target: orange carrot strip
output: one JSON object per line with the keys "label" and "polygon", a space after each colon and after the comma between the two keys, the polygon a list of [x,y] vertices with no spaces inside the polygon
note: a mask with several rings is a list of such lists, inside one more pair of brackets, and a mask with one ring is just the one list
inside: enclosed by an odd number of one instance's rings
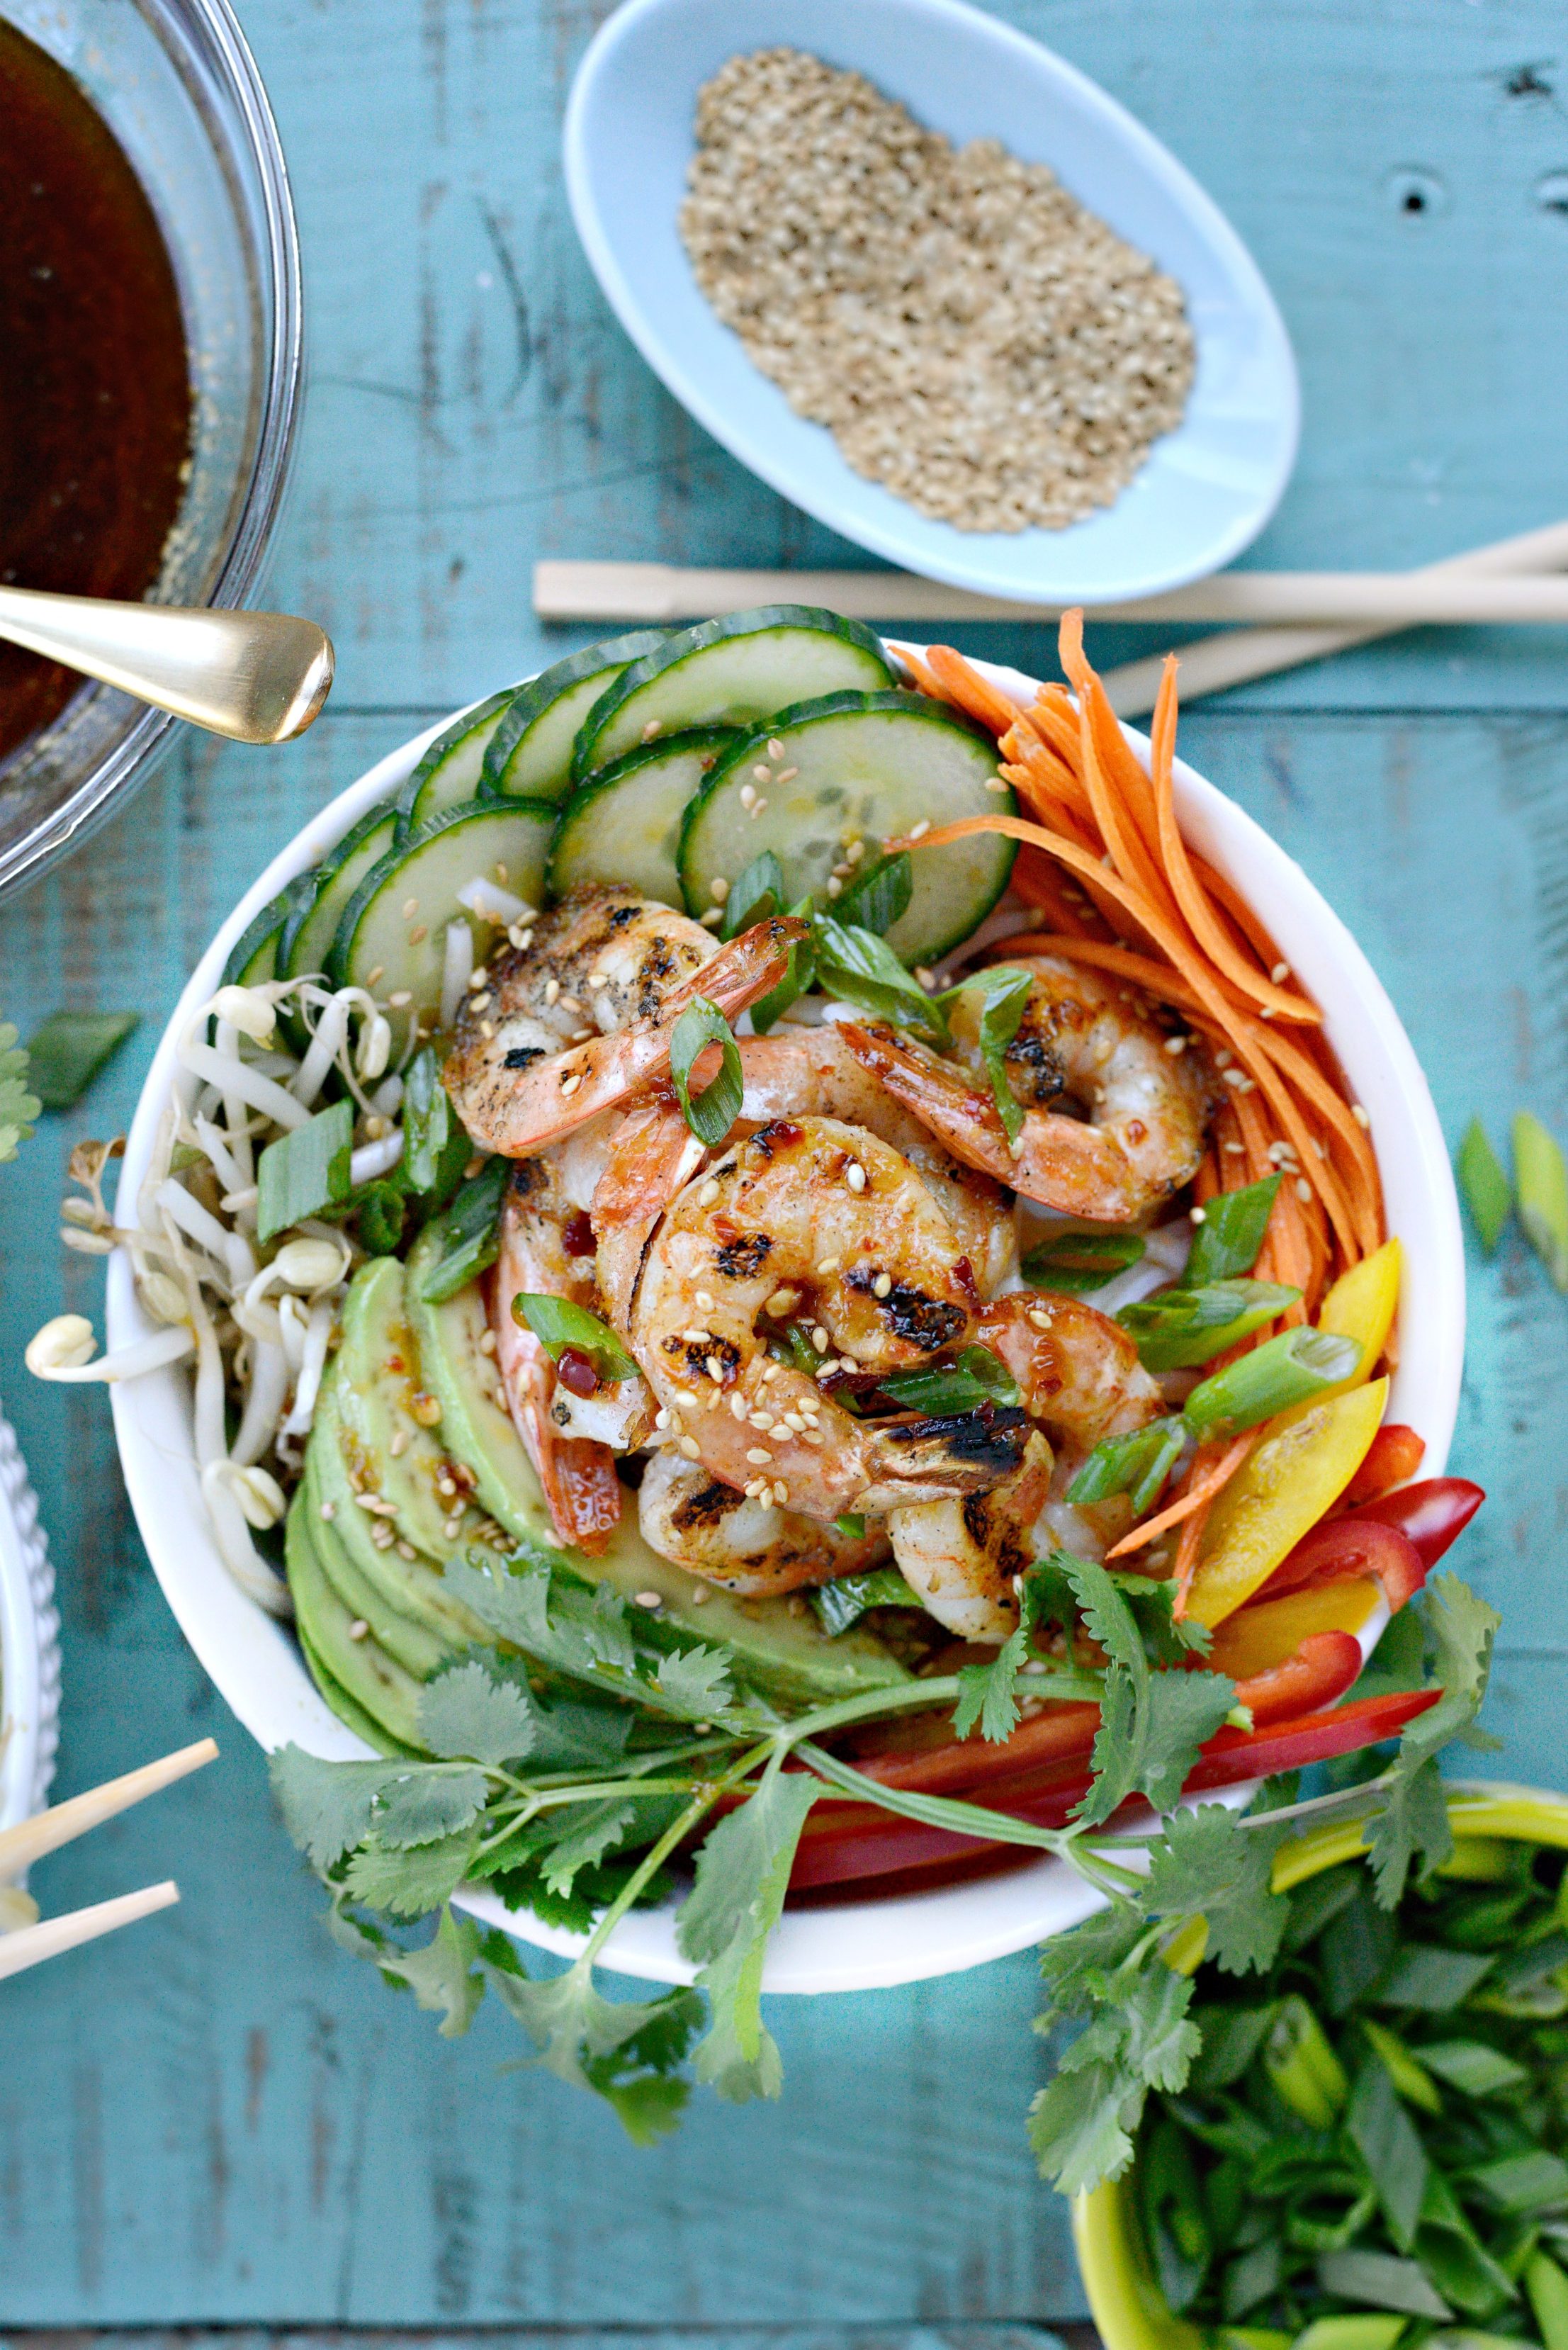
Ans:
{"label": "orange carrot strip", "polygon": [[[1163,879],[1138,832],[1132,808],[1117,801],[1110,784],[1096,721],[1095,691],[1097,683],[1082,650],[1082,612],[1068,612],[1061,620],[1061,660],[1078,694],[1081,770],[1101,835],[1120,876],[1141,894],[1154,910],[1168,919],[1173,910]],[[1116,740],[1125,747],[1118,725]]]}
{"label": "orange carrot strip", "polygon": [[1216,918],[1190,863],[1175,814],[1173,765],[1176,723],[1176,658],[1167,657],[1151,730],[1151,760],[1161,855],[1177,902],[1197,939],[1221,972],[1259,1004],[1267,1004],[1279,1017],[1316,1023],[1322,1018],[1317,1007],[1298,994],[1289,993],[1251,965]]}
{"label": "orange carrot strip", "polygon": [[926,663],[950,702],[998,737],[1006,733],[1021,716],[1021,705],[985,678],[951,648],[940,645],[929,648]]}
{"label": "orange carrot strip", "polygon": [[[1218,1494],[1252,1448],[1259,1431],[1250,1429],[1225,1446],[1176,1502],[1134,1529],[1106,1552],[1106,1559],[1121,1556],[1144,1546],[1186,1519]],[[1196,1454],[1191,1471],[1198,1471],[1199,1458]]]}

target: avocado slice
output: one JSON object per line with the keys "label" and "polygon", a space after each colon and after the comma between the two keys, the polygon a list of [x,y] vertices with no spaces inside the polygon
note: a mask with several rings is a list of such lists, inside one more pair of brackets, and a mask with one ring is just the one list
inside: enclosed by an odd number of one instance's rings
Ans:
{"label": "avocado slice", "polygon": [[[662,1621],[734,1653],[737,1671],[758,1691],[789,1700],[822,1702],[905,1681],[911,1676],[873,1633],[857,1630],[830,1640],[809,1615],[794,1616],[784,1600],[744,1600],[703,1583],[654,1554],[640,1538],[631,1494],[607,1553],[594,1559],[576,1551],[558,1554],[585,1581],[607,1581],[629,1598],[650,1590],[660,1595]],[[421,1276],[441,1255],[439,1226],[423,1233],[408,1259],[403,1305],[415,1339],[421,1386],[440,1404],[441,1444],[475,1472],[477,1496],[485,1510],[515,1539],[556,1545],[538,1481],[504,1406],[494,1401],[495,1367],[480,1345],[488,1325],[483,1295],[475,1282],[437,1305],[421,1296]]]}
{"label": "avocado slice", "polygon": [[[441,1568],[445,1555],[462,1555],[453,1545],[444,1545],[442,1561],[421,1555],[408,1561],[392,1546],[379,1548],[371,1539],[368,1515],[361,1510],[348,1471],[336,1405],[337,1381],[335,1363],[318,1399],[306,1456],[315,1478],[317,1506],[329,1502],[334,1509],[333,1526],[351,1562],[389,1606],[454,1648],[493,1644],[493,1635],[442,1584]],[[392,1461],[384,1445],[366,1460],[372,1481]]]}
{"label": "avocado slice", "polygon": [[357,1708],[372,1718],[401,1745],[418,1746],[417,1707],[419,1682],[380,1648],[369,1634],[357,1640],[348,1637],[352,1616],[327,1581],[306,1532],[298,1503],[289,1513],[286,1536],[286,1567],[303,1642],[325,1665],[330,1680],[339,1685]]}
{"label": "avocado slice", "polygon": [[426,1425],[435,1403],[422,1389],[416,1340],[405,1316],[405,1268],[396,1257],[381,1257],[361,1267],[344,1305],[332,1404],[346,1463],[364,1485],[395,1506],[398,1534],[437,1563],[450,1555],[464,1555],[487,1528],[483,1512],[463,1500],[464,1481],[441,1440],[441,1427]]}
{"label": "avocado slice", "polygon": [[295,1507],[302,1518],[301,1538],[308,1542],[327,1585],[354,1618],[364,1621],[380,1648],[421,1682],[462,1651],[455,1645],[389,1604],[383,1591],[360,1572],[338,1537],[335,1523],[322,1521],[319,1514],[319,1487],[314,1476],[312,1458],[307,1454],[306,1472]]}
{"label": "avocado slice", "polygon": [[374,1751],[389,1758],[423,1759],[423,1751],[405,1747],[352,1700],[325,1667],[296,1621],[296,1632],[309,1671],[322,1698],[339,1720]]}

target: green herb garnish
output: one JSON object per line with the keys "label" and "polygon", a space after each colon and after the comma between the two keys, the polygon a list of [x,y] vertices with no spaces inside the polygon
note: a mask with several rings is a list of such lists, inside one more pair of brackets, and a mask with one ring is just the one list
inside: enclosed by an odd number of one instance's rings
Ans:
{"label": "green herb garnish", "polygon": [[1233,1191],[1214,1194],[1205,1204],[1201,1222],[1196,1224],[1193,1243],[1183,1277],[1184,1286],[1194,1288],[1251,1274],[1259,1254],[1282,1178],[1276,1174]]}
{"label": "green herb garnish", "polygon": [[963,1347],[951,1367],[937,1367],[888,1376],[880,1381],[880,1391],[905,1408],[933,1417],[958,1415],[974,1411],[986,1402],[1009,1408],[1019,1404],[1019,1392],[1011,1374],[989,1348],[978,1345]]}
{"label": "green herb garnish", "polygon": [[1059,1229],[1026,1253],[1020,1266],[1025,1280],[1037,1288],[1075,1296],[1100,1288],[1129,1266],[1143,1259],[1147,1244],[1142,1234],[1100,1228],[1072,1226]]}
{"label": "green herb garnish", "polygon": [[835,1638],[852,1627],[869,1609],[885,1607],[920,1610],[922,1604],[897,1567],[884,1567],[850,1576],[841,1577],[817,1587],[809,1595],[813,1611],[823,1631]]}
{"label": "green herb garnish", "polygon": [[1527,1111],[1515,1115],[1512,1132],[1518,1214],[1522,1228],[1558,1290],[1568,1291],[1568,1162],[1557,1140],[1541,1122]]}
{"label": "green herb garnish", "polygon": [[[699,995],[679,1016],[671,1035],[670,1057],[672,1078],[683,1115],[691,1131],[711,1149],[722,1143],[739,1116],[743,1097],[743,1076],[739,1050],[728,1022],[717,1005]],[[712,1081],[695,1097],[689,1091],[692,1067],[705,1048],[715,1042],[721,1046],[721,1066]]]}
{"label": "green herb garnish", "polygon": [[587,1357],[601,1379],[616,1384],[637,1376],[638,1367],[612,1329],[593,1313],[555,1295],[518,1293],[512,1298],[510,1307],[514,1319],[533,1332],[555,1362],[568,1349]]}
{"label": "green herb garnish", "polygon": [[138,1025],[141,1015],[136,1013],[99,1014],[60,1011],[43,1021],[27,1045],[29,1085],[37,1097],[37,1107],[51,1112],[71,1108]]}
{"label": "green herb garnish", "polygon": [[1278,1335],[1200,1383],[1188,1399],[1182,1415],[1188,1430],[1199,1442],[1220,1434],[1232,1435],[1253,1426],[1353,1377],[1360,1358],[1360,1346],[1353,1339],[1299,1326]]}
{"label": "green herb garnish", "polygon": [[1455,1171],[1461,1194],[1474,1223],[1483,1250],[1490,1254],[1497,1246],[1513,1203],[1512,1187],[1479,1118],[1472,1117],[1463,1135],[1455,1156]]}
{"label": "green herb garnish", "polygon": [[441,1253],[423,1276],[421,1295],[431,1304],[444,1302],[495,1262],[499,1246],[497,1227],[501,1207],[511,1171],[511,1162],[498,1156],[489,1159],[475,1176],[462,1185],[440,1224]]}
{"label": "green herb garnish", "polygon": [[1202,1365],[1255,1331],[1299,1299],[1301,1292],[1291,1286],[1243,1279],[1225,1279],[1194,1289],[1184,1285],[1123,1307],[1115,1318],[1135,1340],[1144,1367],[1156,1373]]}
{"label": "green herb garnish", "polygon": [[747,928],[784,910],[784,884],[778,858],[772,850],[763,850],[742,869],[725,897],[721,936],[731,941]]}
{"label": "green herb garnish", "polygon": [[347,1199],[350,1191],[353,1114],[348,1101],[340,1101],[314,1115],[306,1123],[265,1147],[257,1161],[257,1236],[261,1243]]}

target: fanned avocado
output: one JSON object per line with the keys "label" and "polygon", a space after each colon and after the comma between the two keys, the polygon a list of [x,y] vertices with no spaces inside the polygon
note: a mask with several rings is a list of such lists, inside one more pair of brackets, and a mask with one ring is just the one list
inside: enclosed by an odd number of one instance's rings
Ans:
{"label": "fanned avocado", "polygon": [[371,1583],[352,1559],[332,1523],[320,1519],[319,1483],[307,1458],[299,1510],[303,1522],[302,1531],[330,1588],[354,1618],[364,1622],[379,1647],[417,1679],[423,1681],[445,1661],[462,1652],[455,1644],[389,1603],[383,1589]]}
{"label": "fanned avocado", "polygon": [[[442,1586],[440,1562],[418,1554],[408,1559],[392,1544],[379,1548],[370,1537],[369,1514],[361,1510],[345,1456],[336,1406],[336,1365],[331,1386],[324,1385],[312,1431],[309,1456],[321,1501],[334,1507],[333,1525],[355,1566],[382,1595],[385,1603],[458,1648],[493,1641],[485,1627]],[[390,1461],[389,1452],[378,1451],[367,1463],[375,1471]]]}
{"label": "fanned avocado", "polygon": [[402,1746],[419,1745],[417,1719],[418,1681],[383,1650],[369,1633],[358,1639],[350,1637],[350,1625],[356,1620],[328,1583],[317,1561],[298,1501],[289,1513],[286,1540],[286,1558],[289,1585],[303,1640],[357,1707],[369,1715]]}
{"label": "fanned avocado", "polygon": [[[661,1621],[733,1651],[738,1670],[753,1688],[785,1700],[825,1701],[909,1679],[907,1669],[872,1633],[856,1630],[829,1640],[809,1615],[794,1616],[784,1600],[744,1601],[699,1581],[654,1554],[641,1540],[631,1496],[607,1552],[598,1558],[566,1553],[572,1570],[587,1581],[607,1581],[630,1599],[646,1591],[659,1594]],[[535,1475],[504,1408],[494,1399],[495,1371],[481,1343],[487,1326],[483,1298],[476,1283],[435,1305],[421,1296],[421,1279],[441,1255],[440,1228],[432,1226],[415,1246],[406,1268],[405,1309],[417,1347],[421,1385],[441,1405],[441,1443],[475,1473],[477,1496],[485,1510],[515,1539],[554,1544],[555,1539]]]}
{"label": "fanned avocado", "polygon": [[486,1527],[483,1512],[465,1500],[466,1465],[451,1457],[440,1422],[431,1420],[437,1403],[425,1390],[417,1341],[405,1315],[405,1271],[398,1258],[376,1258],[359,1270],[345,1303],[333,1397],[345,1461],[394,1510],[397,1533],[438,1565],[450,1555],[463,1556]]}
{"label": "fanned avocado", "polygon": [[323,1663],[297,1620],[296,1630],[310,1675],[324,1700],[343,1723],[363,1740],[372,1750],[390,1759],[406,1757],[421,1759],[423,1750],[407,1747],[354,1701]]}

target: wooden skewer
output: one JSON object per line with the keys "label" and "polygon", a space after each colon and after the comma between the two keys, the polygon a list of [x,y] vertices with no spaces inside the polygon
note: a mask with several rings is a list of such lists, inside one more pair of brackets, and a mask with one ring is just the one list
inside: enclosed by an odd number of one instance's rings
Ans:
{"label": "wooden skewer", "polygon": [[178,1886],[171,1880],[26,1927],[0,1939],[0,1980],[14,1976],[48,1959],[178,1902]]}
{"label": "wooden skewer", "polygon": [[[1413,572],[1226,572],[1163,594],[1094,606],[1088,617],[1101,621],[1259,622],[1315,627],[1342,624],[1390,629],[1423,624],[1561,623],[1568,620],[1568,581],[1541,574],[1491,573],[1437,565]],[[548,562],[535,567],[535,608],[543,619],[665,621],[784,601],[824,603],[848,617],[885,620],[1057,619],[1065,607],[1057,602],[1028,604],[985,597],[901,573],[713,571],[643,564]]]}
{"label": "wooden skewer", "polygon": [[[41,1856],[58,1848],[104,1821],[215,1759],[219,1751],[213,1739],[207,1738],[55,1806],[0,1834],[0,1881],[19,1875]],[[42,1924],[0,1939],[0,1974],[10,1970],[5,1956],[19,1938],[46,1930]],[[74,1914],[84,1918],[96,1913],[84,1911]],[[45,1924],[65,1924],[64,1918]],[[171,1887],[167,1898],[176,1898]]]}

